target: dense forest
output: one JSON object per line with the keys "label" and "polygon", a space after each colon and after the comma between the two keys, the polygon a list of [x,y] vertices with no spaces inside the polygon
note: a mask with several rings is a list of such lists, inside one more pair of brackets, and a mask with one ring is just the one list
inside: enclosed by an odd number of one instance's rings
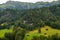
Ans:
{"label": "dense forest", "polygon": [[[22,28],[29,30],[29,29],[32,30],[36,28],[38,28],[44,26],[44,25],[48,25],[54,28],[60,29],[59,25],[60,26],[60,12],[59,11],[60,11],[60,5],[51,6],[52,7],[38,8],[39,9],[17,10],[17,9],[5,9],[5,10],[0,10],[0,24],[2,24],[2,23],[7,23],[5,24],[5,28],[7,28],[8,26],[15,25],[15,26],[20,26]],[[3,27],[4,28],[4,27]],[[27,28],[28,27],[28,28]],[[31,28],[31,29],[30,28]]]}
{"label": "dense forest", "polygon": [[[46,25],[52,27],[54,29],[60,29],[60,4],[56,5],[47,7],[40,8],[30,9],[24,10],[26,9],[22,10],[18,9],[20,10],[17,9],[9,9],[9,8],[2,10],[0,10],[0,30],[4,29],[8,29],[13,26],[14,26],[13,29],[13,33],[5,33],[5,37],[4,38],[0,38],[0,40],[24,40],[25,35],[28,31],[32,31],[39,28],[46,26]],[[54,35],[46,37],[45,36],[41,36],[37,37],[35,35],[32,40],[60,40],[60,36],[59,38],[57,34]],[[38,30],[39,32],[40,34],[40,30]],[[28,34],[27,36],[29,36]]]}

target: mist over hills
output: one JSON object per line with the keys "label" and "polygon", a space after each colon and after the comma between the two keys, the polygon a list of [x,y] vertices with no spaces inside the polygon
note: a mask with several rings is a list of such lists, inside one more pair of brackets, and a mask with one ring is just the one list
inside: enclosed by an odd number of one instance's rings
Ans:
{"label": "mist over hills", "polygon": [[48,3],[50,2],[40,2],[32,3],[24,2],[12,1],[7,1],[6,3],[0,4],[0,9],[4,9],[8,8],[13,9],[32,9],[36,8],[47,7],[55,5],[60,4],[60,1],[56,1],[52,2]]}

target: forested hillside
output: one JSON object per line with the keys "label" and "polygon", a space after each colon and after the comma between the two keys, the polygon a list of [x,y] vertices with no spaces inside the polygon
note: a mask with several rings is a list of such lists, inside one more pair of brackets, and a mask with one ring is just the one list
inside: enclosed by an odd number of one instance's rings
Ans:
{"label": "forested hillside", "polygon": [[[60,29],[59,25],[60,27],[60,11],[59,13],[60,9],[60,5],[54,5],[56,6],[48,7],[40,8],[34,9],[22,10],[12,9],[0,10],[0,24],[2,24],[7,23],[5,25],[6,27],[4,28],[8,27],[9,24],[10,26],[13,25],[17,26],[15,25],[22,27],[22,28],[30,29],[31,27],[31,30],[42,26],[47,25],[51,26],[55,28],[59,28]],[[21,24],[21,25],[20,26],[20,24]],[[28,27],[29,28],[27,28],[27,27]]]}

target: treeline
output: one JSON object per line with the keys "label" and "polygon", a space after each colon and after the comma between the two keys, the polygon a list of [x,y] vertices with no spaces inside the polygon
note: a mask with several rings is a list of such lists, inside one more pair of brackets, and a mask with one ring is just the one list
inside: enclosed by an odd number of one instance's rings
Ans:
{"label": "treeline", "polygon": [[56,33],[55,35],[49,36],[47,37],[42,35],[38,37],[36,36],[33,37],[32,40],[60,40],[60,38]]}

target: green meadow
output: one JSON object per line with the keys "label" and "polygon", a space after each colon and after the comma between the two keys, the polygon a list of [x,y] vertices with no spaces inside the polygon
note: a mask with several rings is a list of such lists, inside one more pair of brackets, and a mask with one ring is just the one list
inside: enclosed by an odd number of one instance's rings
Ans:
{"label": "green meadow", "polygon": [[9,28],[11,29],[4,29],[0,30],[0,37],[4,37],[5,33],[12,33],[13,31],[13,27]]}
{"label": "green meadow", "polygon": [[[38,33],[38,30],[31,31],[26,34],[24,40],[30,40],[34,37],[32,36],[38,36],[42,35],[47,37],[50,36],[55,35],[53,34],[58,34],[60,37],[60,30],[51,28],[52,27],[46,26],[41,28],[41,33]],[[47,29],[49,30],[46,30]]]}
{"label": "green meadow", "polygon": [[[46,26],[39,29],[41,29],[41,34],[40,32],[39,34],[37,29],[32,31],[29,31],[29,32],[25,34],[24,40],[30,40],[34,37],[32,36],[38,36],[42,35],[47,37],[50,36],[55,35],[53,34],[58,34],[60,37],[60,30],[51,28],[52,27]],[[13,31],[13,27],[9,28],[11,29],[6,29],[0,30],[0,38],[4,37],[5,33],[12,33]],[[49,30],[46,30],[47,29]]]}

